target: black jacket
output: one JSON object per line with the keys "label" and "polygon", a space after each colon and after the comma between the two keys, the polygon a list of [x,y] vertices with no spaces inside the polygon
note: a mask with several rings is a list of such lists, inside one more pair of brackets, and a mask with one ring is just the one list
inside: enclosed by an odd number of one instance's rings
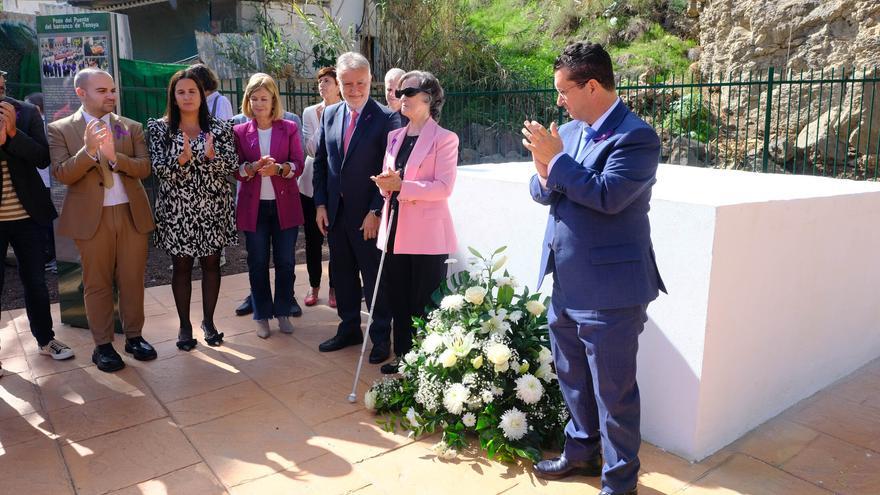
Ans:
{"label": "black jacket", "polygon": [[[38,171],[50,165],[49,149],[41,117],[36,106],[7,97],[2,100],[11,104],[16,108],[16,135],[10,139],[7,135],[6,143],[0,147],[0,161],[7,161],[12,182],[19,200],[30,217],[39,224],[47,224],[58,216],[49,193]],[[2,195],[2,176],[0,176],[0,195]]]}

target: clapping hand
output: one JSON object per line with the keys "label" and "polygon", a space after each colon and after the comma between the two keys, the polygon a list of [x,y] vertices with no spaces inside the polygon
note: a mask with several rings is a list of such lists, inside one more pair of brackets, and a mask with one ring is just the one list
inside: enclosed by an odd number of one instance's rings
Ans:
{"label": "clapping hand", "polygon": [[275,160],[271,156],[267,155],[262,157],[258,163],[258,171],[260,175],[264,177],[277,175],[279,171],[279,168]]}
{"label": "clapping hand", "polygon": [[551,124],[549,130],[536,121],[524,121],[524,127],[521,132],[524,135],[523,144],[532,154],[534,164],[539,177],[546,179],[548,174],[548,164],[555,156],[563,150],[563,144],[558,132],[558,128],[555,122]]}
{"label": "clapping hand", "polygon": [[205,155],[208,160],[214,160],[216,153],[214,142],[213,134],[209,132],[206,136],[205,143]]}
{"label": "clapping hand", "polygon": [[192,158],[192,150],[189,135],[185,132],[183,132],[183,148],[177,159],[178,163],[182,166],[187,164]]}
{"label": "clapping hand", "polygon": [[98,151],[102,147],[104,140],[109,137],[109,131],[104,122],[99,119],[94,119],[86,127],[84,135],[84,140],[86,151],[88,154],[94,157],[98,155]]}
{"label": "clapping hand", "polygon": [[16,131],[16,110],[14,106],[9,103],[4,101],[0,101],[0,114],[3,118],[3,121],[7,136],[11,137],[15,135]]}
{"label": "clapping hand", "polygon": [[103,135],[102,140],[99,146],[99,150],[108,161],[112,162],[116,162],[117,158],[114,139],[108,125],[104,124],[103,127]]}
{"label": "clapping hand", "polygon": [[400,176],[400,172],[395,170],[386,170],[379,175],[370,177],[383,192],[393,192],[401,190],[402,181]]}
{"label": "clapping hand", "polygon": [[7,137],[6,129],[4,119],[1,114],[0,116],[0,146],[4,145],[6,143]]}

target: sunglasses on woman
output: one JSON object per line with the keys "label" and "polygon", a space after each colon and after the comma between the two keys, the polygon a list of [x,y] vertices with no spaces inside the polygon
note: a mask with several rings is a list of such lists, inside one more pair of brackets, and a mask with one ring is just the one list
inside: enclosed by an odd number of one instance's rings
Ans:
{"label": "sunglasses on woman", "polygon": [[426,93],[426,91],[420,88],[408,87],[410,88],[398,89],[394,91],[396,98],[400,98],[403,96],[412,97],[419,93]]}

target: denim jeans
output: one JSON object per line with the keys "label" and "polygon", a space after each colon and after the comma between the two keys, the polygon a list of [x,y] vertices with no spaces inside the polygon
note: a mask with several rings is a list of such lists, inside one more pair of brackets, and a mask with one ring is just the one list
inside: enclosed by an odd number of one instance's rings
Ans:
{"label": "denim jeans", "polygon": [[[0,252],[5,256],[8,246],[11,245],[17,259],[19,276],[23,286],[26,311],[32,333],[40,346],[44,346],[54,338],[53,325],[50,309],[50,300],[45,278],[46,227],[29,218],[15,221],[0,222]],[[0,292],[4,283],[4,270],[0,270]]]}
{"label": "denim jeans", "polygon": [[[245,232],[250,285],[254,311],[253,318],[257,320],[283,316],[290,316],[293,299],[294,269],[294,250],[299,227],[281,229],[278,220],[276,202],[271,200],[261,200],[258,213],[256,232]],[[275,291],[273,299],[269,277],[269,264],[270,248],[275,270]]]}

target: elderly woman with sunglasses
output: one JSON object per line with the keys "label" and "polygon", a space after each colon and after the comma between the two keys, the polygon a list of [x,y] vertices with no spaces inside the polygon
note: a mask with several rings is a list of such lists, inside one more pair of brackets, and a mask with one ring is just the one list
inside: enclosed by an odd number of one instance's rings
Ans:
{"label": "elderly woman with sunglasses", "polygon": [[385,277],[392,307],[395,361],[382,366],[381,371],[387,374],[396,372],[401,358],[412,349],[413,317],[425,317],[425,308],[431,304],[431,296],[446,276],[446,259],[457,248],[457,241],[447,201],[452,192],[456,175],[459,138],[455,133],[440,127],[437,122],[444,102],[444,92],[437,78],[428,72],[412,71],[402,75],[396,95],[401,101],[401,113],[410,120],[407,126],[389,133],[382,174],[372,178],[386,198],[379,232],[378,247],[387,246]]}

